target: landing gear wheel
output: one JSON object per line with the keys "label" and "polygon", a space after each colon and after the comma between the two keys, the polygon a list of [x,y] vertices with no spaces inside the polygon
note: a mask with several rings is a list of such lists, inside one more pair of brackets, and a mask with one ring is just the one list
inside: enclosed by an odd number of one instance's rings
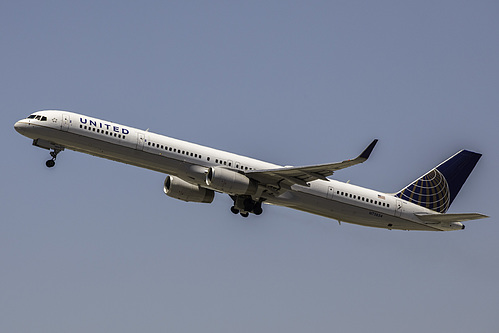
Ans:
{"label": "landing gear wheel", "polygon": [[230,209],[233,214],[238,214],[240,211],[233,206],[230,208]]}
{"label": "landing gear wheel", "polygon": [[263,210],[261,206],[261,203],[257,203],[254,208],[253,211],[254,214],[257,215],[261,215],[263,212]]}
{"label": "landing gear wheel", "polygon": [[243,217],[247,218],[249,215],[249,213],[247,212],[243,212],[245,213],[241,212],[240,215]]}
{"label": "landing gear wheel", "polygon": [[55,166],[55,161],[57,157],[57,156],[64,148],[56,148],[51,151],[50,153],[50,157],[51,155],[52,159],[46,161],[46,166],[49,168],[51,168]]}

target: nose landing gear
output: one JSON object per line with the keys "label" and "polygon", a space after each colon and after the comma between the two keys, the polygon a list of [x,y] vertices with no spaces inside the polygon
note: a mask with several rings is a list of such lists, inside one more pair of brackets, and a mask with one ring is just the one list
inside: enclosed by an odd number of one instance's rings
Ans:
{"label": "nose landing gear", "polygon": [[57,155],[63,150],[61,149],[52,149],[54,150],[50,152],[52,159],[46,161],[46,166],[49,168],[51,168],[55,166],[55,162]]}
{"label": "nose landing gear", "polygon": [[46,165],[49,169],[55,166],[55,161],[57,156],[60,152],[64,150],[64,147],[50,141],[49,141],[42,139],[34,139],[32,144],[35,146],[45,149],[49,150],[50,151],[50,155],[52,159],[46,161]]}

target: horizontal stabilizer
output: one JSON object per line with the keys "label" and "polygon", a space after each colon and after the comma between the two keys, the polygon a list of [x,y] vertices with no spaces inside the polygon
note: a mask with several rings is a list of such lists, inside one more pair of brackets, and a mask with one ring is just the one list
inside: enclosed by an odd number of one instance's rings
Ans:
{"label": "horizontal stabilizer", "polygon": [[488,216],[482,214],[476,213],[469,213],[447,214],[435,214],[415,213],[416,216],[423,221],[431,223],[437,223],[441,222],[445,223],[460,222],[479,219],[488,218]]}

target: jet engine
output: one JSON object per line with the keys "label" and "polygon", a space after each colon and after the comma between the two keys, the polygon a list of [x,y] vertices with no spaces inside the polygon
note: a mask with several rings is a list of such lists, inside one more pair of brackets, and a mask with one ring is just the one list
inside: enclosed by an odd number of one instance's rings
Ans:
{"label": "jet engine", "polygon": [[223,168],[217,167],[210,167],[206,175],[206,184],[210,187],[218,191],[234,195],[250,195],[256,193],[257,186],[255,182],[246,176],[235,171]]}
{"label": "jet engine", "polygon": [[177,177],[171,176],[167,176],[164,182],[164,193],[170,197],[188,202],[211,203],[214,198],[214,191],[212,190],[201,187],[199,185],[195,185],[185,181]]}

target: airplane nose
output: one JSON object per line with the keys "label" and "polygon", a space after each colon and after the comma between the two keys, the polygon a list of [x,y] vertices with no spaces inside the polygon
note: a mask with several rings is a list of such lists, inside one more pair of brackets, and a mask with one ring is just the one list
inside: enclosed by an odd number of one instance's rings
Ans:
{"label": "airplane nose", "polygon": [[14,127],[15,129],[18,133],[23,134],[24,130],[27,125],[23,120],[22,120],[15,122]]}

